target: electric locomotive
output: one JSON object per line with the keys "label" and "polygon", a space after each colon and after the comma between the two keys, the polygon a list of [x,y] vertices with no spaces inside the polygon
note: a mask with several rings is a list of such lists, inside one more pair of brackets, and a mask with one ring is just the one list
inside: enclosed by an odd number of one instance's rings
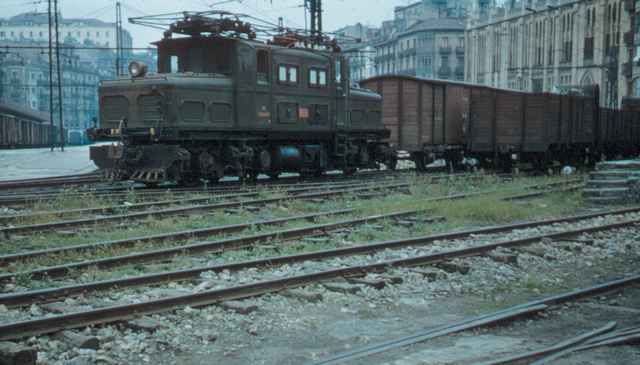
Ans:
{"label": "electric locomotive", "polygon": [[323,37],[313,41],[294,33],[282,33],[268,41],[259,41],[250,24],[224,13],[215,18],[198,13],[185,13],[183,18],[171,24],[163,39],[155,43],[158,53],[158,74],[148,74],[146,65],[134,61],[129,64],[129,76],[102,82],[99,88],[101,128],[87,131],[94,140],[117,140],[115,144],[91,147],[91,158],[110,181],[131,180],[152,184],[168,181],[188,184],[203,180],[216,181],[224,176],[238,176],[243,179],[256,179],[260,173],[275,177],[284,172],[295,172],[304,175],[317,175],[330,170],[342,170],[349,174],[361,168],[395,167],[396,153],[386,141],[391,134],[382,123],[381,96],[374,92],[350,86],[348,61],[341,53],[335,42]]}

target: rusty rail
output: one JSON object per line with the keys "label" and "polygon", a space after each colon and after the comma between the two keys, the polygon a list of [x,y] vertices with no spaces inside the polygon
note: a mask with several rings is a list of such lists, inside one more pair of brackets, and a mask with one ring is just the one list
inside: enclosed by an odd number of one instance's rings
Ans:
{"label": "rusty rail", "polygon": [[133,237],[125,239],[100,242],[79,244],[67,246],[13,253],[0,256],[0,265],[6,265],[12,263],[45,256],[51,257],[57,255],[78,252],[96,251],[100,249],[130,247],[136,244],[143,243],[154,243],[172,240],[187,239],[239,232],[251,227],[260,227],[274,225],[280,225],[288,222],[302,220],[311,220],[323,216],[332,216],[353,213],[353,209],[338,210],[273,219],[245,223],[220,226],[145,236]]}
{"label": "rusty rail", "polygon": [[[240,192],[232,194],[226,194],[214,196],[200,197],[175,200],[162,200],[124,205],[120,205],[103,207],[75,209],[56,211],[43,211],[27,214],[0,216],[0,224],[6,224],[16,221],[32,219],[44,216],[62,216],[74,214],[87,214],[112,213],[124,210],[136,210],[153,207],[159,207],[175,205],[182,205],[194,203],[206,203],[222,199],[230,199],[252,197],[258,196],[261,192],[255,191],[250,192]],[[297,187],[280,192],[286,194],[297,194],[321,190],[329,191],[338,189],[368,187],[372,187],[372,184],[366,183],[342,185],[344,184],[325,186],[303,187],[301,188]]]}
{"label": "rusty rail", "polygon": [[[594,218],[612,214],[621,214],[640,211],[640,207],[600,213],[582,215],[563,218],[537,221],[467,230],[385,242],[293,255],[254,260],[225,265],[217,265],[177,271],[151,274],[141,276],[54,288],[43,289],[21,293],[0,295],[0,303],[9,306],[26,305],[73,295],[117,288],[156,284],[168,281],[174,281],[197,278],[201,273],[208,271],[219,272],[226,270],[233,271],[243,270],[249,268],[269,267],[292,263],[370,253],[388,249],[398,249],[407,247],[425,245],[440,240],[447,240],[463,238],[472,235],[498,233],[517,229],[528,228],[559,223],[565,223]],[[539,241],[543,238],[559,238],[576,235],[589,230],[601,229],[597,227],[535,236],[517,240],[505,241],[471,248],[424,256],[417,259],[424,264],[453,257],[461,257],[481,254],[499,247],[503,247],[524,245]],[[602,229],[613,229],[619,226],[607,226]]]}
{"label": "rusty rail", "polygon": [[336,222],[278,231],[258,234],[242,237],[235,237],[212,241],[201,242],[192,244],[130,254],[80,262],[37,269],[28,272],[0,274],[0,282],[12,281],[18,275],[27,275],[33,279],[53,278],[66,275],[72,270],[81,270],[93,267],[104,269],[134,263],[145,262],[187,253],[218,251],[242,248],[248,247],[263,242],[271,240],[289,240],[312,235],[322,234],[333,230],[385,219],[397,218],[414,215],[417,211],[404,211],[347,220]]}

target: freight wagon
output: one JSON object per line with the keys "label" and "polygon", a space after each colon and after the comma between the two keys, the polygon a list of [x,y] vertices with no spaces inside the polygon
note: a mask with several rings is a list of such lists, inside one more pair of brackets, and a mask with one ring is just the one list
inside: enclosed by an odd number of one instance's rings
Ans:
{"label": "freight wagon", "polygon": [[[22,148],[41,147],[50,145],[51,125],[48,118],[42,114],[8,102],[0,102],[0,148]],[[59,140],[59,129],[53,126],[56,144]]]}
{"label": "freight wagon", "polygon": [[586,88],[583,95],[564,95],[545,93],[530,93],[499,89],[478,85],[422,79],[406,76],[388,75],[364,80],[361,86],[380,93],[383,99],[383,124],[392,131],[390,142],[398,151],[407,151],[419,170],[424,170],[426,165],[443,157],[453,169],[467,161],[507,168],[518,162],[529,163],[540,169],[556,161],[564,164],[591,163],[603,156],[631,155],[638,152],[640,141],[639,116],[638,112],[601,108],[598,104],[598,86]]}

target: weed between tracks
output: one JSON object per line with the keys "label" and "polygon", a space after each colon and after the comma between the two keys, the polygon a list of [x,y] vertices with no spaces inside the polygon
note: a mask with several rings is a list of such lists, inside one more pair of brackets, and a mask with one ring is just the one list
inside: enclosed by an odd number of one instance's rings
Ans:
{"label": "weed between tracks", "polygon": [[[0,243],[0,250],[3,254],[36,249],[127,238],[139,236],[262,220],[354,207],[358,213],[343,216],[317,219],[315,224],[332,222],[357,217],[407,210],[425,210],[421,217],[440,215],[446,217],[446,221],[426,224],[417,223],[409,227],[402,226],[393,221],[381,221],[352,228],[340,235],[284,243],[276,240],[259,244],[250,249],[192,255],[181,255],[157,263],[129,265],[107,270],[94,269],[70,275],[74,281],[90,281],[114,278],[158,271],[171,270],[279,255],[283,255],[328,249],[349,245],[421,235],[491,224],[498,224],[571,213],[580,207],[579,193],[554,194],[524,202],[506,202],[499,198],[523,191],[524,186],[559,180],[551,178],[540,179],[524,178],[503,183],[496,190],[496,179],[492,177],[454,180],[433,185],[425,183],[425,177],[409,178],[411,195],[395,192],[368,200],[359,199],[357,194],[347,194],[338,198],[319,201],[305,201],[293,200],[283,204],[271,205],[258,211],[241,209],[224,212],[218,211],[206,214],[131,222],[112,226],[78,230],[75,234],[51,232]],[[51,265],[120,255],[182,245],[200,241],[221,239],[228,236],[220,235],[206,238],[169,242],[140,244],[130,247],[54,256],[11,265],[0,272],[20,272]],[[260,229],[253,227],[235,236],[308,226],[310,222],[296,221],[280,226],[271,226]],[[455,201],[429,201],[432,197],[471,192],[492,191],[490,193]],[[37,282],[21,276],[19,286],[34,288],[42,286],[60,285],[66,282]],[[278,191],[260,192],[260,198],[273,197]]]}

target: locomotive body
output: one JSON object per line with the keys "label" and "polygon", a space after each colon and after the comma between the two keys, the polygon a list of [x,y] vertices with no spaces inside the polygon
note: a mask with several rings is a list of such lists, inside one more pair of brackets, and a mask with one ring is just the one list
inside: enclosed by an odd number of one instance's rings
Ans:
{"label": "locomotive body", "polygon": [[396,155],[384,140],[390,136],[381,119],[381,97],[374,92],[349,87],[347,60],[338,51],[269,44],[239,37],[229,37],[195,31],[192,18],[187,36],[172,39],[170,31],[158,43],[158,74],[144,75],[144,65],[134,63],[130,64],[131,77],[102,82],[99,90],[101,129],[90,130],[89,134],[96,140],[119,140],[117,145],[92,147],[91,158],[111,180],[134,180],[149,183],[172,181],[187,183],[205,179],[214,181],[226,175],[255,179],[259,173],[275,176],[283,172],[297,172],[307,176],[334,169],[352,172],[359,168],[377,168],[382,162],[393,167]]}

